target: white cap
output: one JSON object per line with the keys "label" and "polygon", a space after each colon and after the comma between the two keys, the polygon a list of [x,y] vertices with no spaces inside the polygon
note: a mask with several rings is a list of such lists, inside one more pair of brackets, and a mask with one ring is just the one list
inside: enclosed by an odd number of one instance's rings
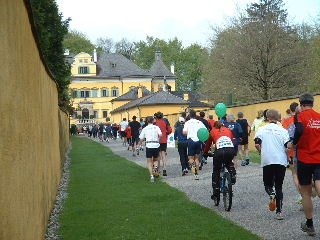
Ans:
{"label": "white cap", "polygon": [[185,122],[185,119],[183,117],[179,117],[179,122]]}

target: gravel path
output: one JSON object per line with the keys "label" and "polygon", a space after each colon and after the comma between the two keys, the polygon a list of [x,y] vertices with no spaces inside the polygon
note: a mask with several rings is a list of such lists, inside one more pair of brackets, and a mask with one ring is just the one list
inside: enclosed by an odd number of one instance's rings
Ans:
{"label": "gravel path", "polygon": [[[200,180],[196,182],[191,174],[181,177],[181,168],[177,149],[169,148],[167,152],[168,153],[169,165],[167,169],[168,176],[164,177],[163,181],[185,193],[191,200],[200,204],[214,211],[258,235],[265,239],[288,239],[293,240],[316,239],[308,236],[300,230],[300,224],[304,219],[303,211],[299,211],[300,206],[296,202],[298,196],[292,181],[291,171],[287,171],[284,183],[284,198],[283,215],[285,219],[281,221],[275,219],[275,212],[268,211],[268,197],[264,190],[262,179],[262,170],[259,164],[251,163],[249,166],[241,167],[239,163],[237,178],[237,182],[234,186],[234,195],[232,208],[230,212],[226,212],[221,204],[217,208],[210,198],[211,192],[211,184],[212,158],[208,158],[208,163],[199,174]],[[114,153],[121,156],[146,168],[145,152],[141,152],[140,156],[133,157],[132,152],[127,150],[118,140],[107,143],[103,142],[102,144],[111,148]],[[320,235],[319,206],[319,200],[315,198],[315,225],[317,233],[317,239]]]}

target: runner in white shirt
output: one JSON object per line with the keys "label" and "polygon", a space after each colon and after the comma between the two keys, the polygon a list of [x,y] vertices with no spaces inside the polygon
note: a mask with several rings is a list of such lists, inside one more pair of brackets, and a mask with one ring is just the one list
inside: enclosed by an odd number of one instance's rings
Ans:
{"label": "runner in white shirt", "polygon": [[[158,160],[159,154],[159,145],[160,147],[159,139],[161,138],[162,134],[162,133],[159,127],[155,125],[153,125],[153,121],[154,121],[153,117],[147,117],[147,120],[148,126],[142,129],[139,138],[140,139],[139,144],[140,146],[145,140],[146,144],[146,149],[147,167],[150,174],[150,181],[154,183],[153,168],[154,162],[158,161]],[[158,162],[158,166],[159,166],[159,162]]]}
{"label": "runner in white shirt", "polygon": [[269,109],[267,112],[267,117],[270,123],[259,128],[255,138],[255,145],[257,149],[261,154],[261,165],[263,168],[263,178],[265,189],[265,191],[269,194],[270,198],[269,208],[272,212],[276,209],[276,219],[281,220],[283,219],[281,212],[282,212],[282,207],[283,195],[282,188],[283,182],[285,175],[287,163],[287,158],[286,149],[288,144],[290,140],[289,135],[287,130],[277,124],[279,113],[273,109]]}
{"label": "runner in white shirt", "polygon": [[120,131],[119,131],[121,139],[123,140],[123,146],[127,146],[126,145],[127,140],[125,131],[129,123],[127,122],[126,117],[125,119],[124,117],[122,122],[120,122]]}
{"label": "runner in white shirt", "polygon": [[189,114],[191,119],[186,122],[183,129],[183,134],[187,135],[188,143],[188,152],[189,164],[191,167],[192,171],[195,175],[195,180],[199,180],[198,174],[199,170],[199,164],[200,166],[199,160],[199,156],[201,149],[201,142],[198,137],[197,133],[200,128],[206,128],[204,124],[200,121],[196,119],[196,112],[192,109]]}

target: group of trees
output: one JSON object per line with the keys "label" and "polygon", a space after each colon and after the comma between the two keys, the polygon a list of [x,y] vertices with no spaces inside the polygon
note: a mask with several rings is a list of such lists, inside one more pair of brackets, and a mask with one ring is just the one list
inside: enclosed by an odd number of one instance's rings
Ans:
{"label": "group of trees", "polygon": [[66,107],[69,103],[68,88],[70,81],[70,66],[65,62],[63,53],[64,49],[68,49],[73,53],[86,52],[91,54],[96,47],[98,53],[120,53],[133,61],[143,69],[149,69],[154,61],[154,53],[159,49],[162,53],[162,59],[167,66],[175,64],[175,73],[178,78],[177,89],[182,90],[197,90],[206,94],[217,102],[223,101],[227,102],[233,99],[233,103],[242,103],[255,100],[259,100],[296,94],[307,91],[320,91],[320,19],[313,24],[291,24],[288,20],[288,14],[282,0],[260,0],[249,5],[235,17],[224,27],[212,27],[213,32],[210,47],[204,47],[198,44],[193,44],[187,47],[183,46],[181,41],[176,38],[167,41],[149,36],[144,40],[132,42],[124,38],[117,42],[108,37],[100,37],[93,44],[84,33],[72,30],[68,31],[69,19],[63,21],[62,17],[54,0],[31,0],[33,12],[42,51],[49,67],[59,84],[59,104]]}
{"label": "group of trees", "polygon": [[142,40],[137,42],[131,42],[125,38],[117,42],[110,38],[98,38],[95,44],[90,41],[83,33],[76,31],[70,31],[66,36],[63,43],[65,48],[70,50],[73,53],[86,52],[91,54],[96,47],[98,53],[119,53],[123,55],[134,62],[143,69],[149,69],[153,63],[155,58],[155,51],[160,50],[162,53],[162,59],[166,66],[175,65],[175,74],[178,78],[177,85],[178,89],[185,90],[199,90],[203,80],[203,67],[209,55],[207,49],[197,44],[193,44],[188,47],[183,47],[182,42],[175,38],[167,41],[150,36],[146,36],[146,40]]}
{"label": "group of trees", "polygon": [[244,11],[239,13],[239,16],[233,18],[227,26],[222,28],[216,27],[212,29],[214,33],[211,42],[209,59],[205,67],[204,74],[204,82],[202,87],[202,91],[213,98],[218,101],[225,100],[231,95],[237,103],[280,97],[297,94],[307,91],[320,91],[319,65],[320,55],[320,35],[317,26],[304,24],[298,25],[292,25],[288,20],[287,11],[285,8],[282,0],[260,0],[259,2],[250,4]]}

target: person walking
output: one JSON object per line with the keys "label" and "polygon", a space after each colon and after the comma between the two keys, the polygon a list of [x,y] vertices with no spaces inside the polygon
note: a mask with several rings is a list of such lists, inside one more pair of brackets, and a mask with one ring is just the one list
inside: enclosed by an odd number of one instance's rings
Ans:
{"label": "person walking", "polygon": [[139,136],[139,145],[141,145],[144,141],[146,144],[146,150],[147,166],[150,176],[150,182],[154,183],[154,177],[153,173],[154,173],[153,169],[154,163],[158,161],[160,144],[159,142],[162,135],[162,133],[159,127],[155,125],[153,125],[154,118],[152,117],[147,117],[146,119],[148,125],[142,129],[142,130]]}
{"label": "person walking", "polygon": [[[244,116],[242,112],[239,112],[238,114],[238,118],[236,122],[239,123],[242,129],[242,135],[241,140],[239,144],[239,154],[242,162],[241,165],[242,166],[248,165],[250,160],[249,154],[248,143],[248,139],[250,135],[251,130],[251,126],[247,119],[244,119]],[[244,154],[245,156],[245,162],[244,159]]]}
{"label": "person walking", "polygon": [[127,119],[125,118],[124,117],[122,122],[120,122],[120,136],[123,142],[123,146],[126,146],[127,138],[126,140],[126,135],[125,131],[128,125]]}
{"label": "person walking", "polygon": [[190,110],[189,117],[190,115],[190,120],[187,121],[184,126],[183,130],[183,134],[187,136],[188,142],[188,153],[189,165],[190,165],[195,177],[195,180],[199,180],[199,176],[198,175],[200,163],[199,162],[199,156],[201,149],[201,142],[198,137],[197,133],[200,128],[206,128],[204,124],[200,121],[196,119],[196,113],[194,110]]}
{"label": "person walking", "polygon": [[282,186],[285,175],[287,163],[287,157],[286,150],[290,141],[289,135],[287,130],[282,127],[277,125],[277,121],[280,113],[273,109],[269,109],[266,114],[269,124],[259,128],[258,132],[256,134],[254,139],[256,148],[261,154],[261,165],[263,168],[263,179],[265,190],[270,197],[269,208],[273,212],[276,208],[276,219],[281,220],[283,219],[282,213],[283,197]]}
{"label": "person walking", "polygon": [[213,118],[213,115],[209,115],[209,119],[208,122],[211,126],[211,129],[213,129],[215,121]]}
{"label": "person walking", "polygon": [[313,214],[312,191],[312,182],[313,180],[318,196],[320,192],[320,113],[313,110],[314,98],[311,94],[307,93],[300,96],[299,100],[301,109],[301,112],[298,116],[298,120],[301,124],[301,128],[296,128],[294,137],[293,144],[297,144],[297,173],[302,197],[302,201],[306,222],[301,223],[301,229],[309,235],[313,237],[316,233],[313,224]]}
{"label": "person walking", "polygon": [[181,165],[182,169],[182,176],[185,176],[188,172],[188,155],[187,151],[188,147],[188,142],[187,138],[183,133],[183,131],[185,120],[183,117],[179,117],[179,124],[176,126],[174,134],[174,139],[178,141],[178,144],[177,144],[180,160]]}
{"label": "person walking", "polygon": [[139,141],[139,131],[141,128],[141,124],[135,119],[138,117],[134,116],[133,115],[132,120],[129,124],[129,125],[131,129],[131,134],[132,138],[131,141],[133,156],[139,155],[139,148],[138,150],[137,145]]}

